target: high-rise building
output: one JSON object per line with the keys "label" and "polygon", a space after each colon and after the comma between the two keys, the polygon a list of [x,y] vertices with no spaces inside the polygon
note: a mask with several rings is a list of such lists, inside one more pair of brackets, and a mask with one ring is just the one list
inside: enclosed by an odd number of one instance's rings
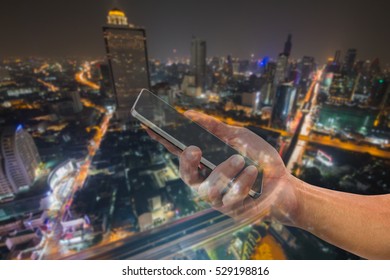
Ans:
{"label": "high-rise building", "polygon": [[347,74],[351,74],[353,70],[353,69],[357,54],[357,50],[355,49],[348,49],[346,54],[345,56],[343,68],[343,72]]}
{"label": "high-rise building", "polygon": [[276,68],[274,76],[274,85],[277,85],[282,82],[285,82],[287,69],[288,63],[288,56],[287,56],[283,53],[281,53],[278,58],[276,65]]}
{"label": "high-rise building", "polygon": [[193,74],[195,77],[195,84],[198,92],[203,90],[205,89],[206,77],[206,43],[205,41],[198,38],[193,38],[191,44],[191,67]]}
{"label": "high-rise building", "polygon": [[278,60],[277,61],[275,73],[274,78],[274,85],[277,86],[280,82],[285,82],[287,73],[288,63],[288,59],[291,53],[292,45],[292,35],[288,33],[288,37],[286,42],[285,43],[283,52],[279,54]]}
{"label": "high-rise building", "polygon": [[264,75],[267,79],[267,81],[272,82],[273,82],[277,66],[278,65],[274,62],[272,61],[268,63],[265,69]]}
{"label": "high-rise building", "polygon": [[103,63],[99,65],[100,73],[100,78],[101,76],[100,83],[100,93],[104,96],[108,98],[113,98],[112,89],[112,84],[110,80],[110,70],[108,64],[104,63]]}
{"label": "high-rise building", "polygon": [[14,196],[11,184],[10,183],[7,178],[6,173],[5,175],[5,170],[2,156],[0,151],[0,202],[3,201],[5,201],[13,198]]}
{"label": "high-rise building", "polygon": [[351,79],[344,75],[338,73],[334,73],[333,78],[331,84],[329,88],[329,94],[328,101],[332,102],[333,103],[342,104],[351,100],[352,90],[353,92],[353,87],[355,79]]}
{"label": "high-rise building", "polygon": [[338,49],[335,53],[334,60],[333,58],[333,63],[337,64],[341,63],[340,62],[341,51],[339,50]]}
{"label": "high-rise building", "polygon": [[1,151],[0,176],[1,190],[0,197],[9,196],[29,188],[36,178],[36,172],[40,162],[40,158],[34,142],[31,136],[19,125],[16,129],[14,126],[6,127],[2,129],[0,139]]}
{"label": "high-rise building", "polygon": [[269,106],[271,105],[273,100],[272,99],[272,91],[273,93],[272,86],[272,82],[268,81],[266,81],[262,86],[260,91],[261,93],[261,104],[264,106]]}
{"label": "high-rise building", "polygon": [[292,37],[291,33],[290,35],[289,33],[288,36],[286,43],[285,41],[284,50],[283,54],[284,53],[288,58],[290,56],[292,47],[292,41],[291,43]]}
{"label": "high-rise building", "polygon": [[289,120],[294,109],[296,98],[296,88],[289,83],[283,83],[285,84],[280,84],[277,88],[274,98],[271,119],[271,126],[281,129],[286,129],[288,120]]}
{"label": "high-rise building", "polygon": [[145,29],[137,27],[133,25],[128,25],[126,16],[124,12],[118,9],[109,10],[107,26],[103,27],[106,50],[113,90],[114,97],[116,102],[116,109],[115,116],[118,121],[124,124],[131,121],[130,110],[138,94],[142,88],[150,88],[149,70],[148,63],[146,37]]}
{"label": "high-rise building", "polygon": [[313,72],[315,64],[314,59],[314,57],[306,56],[304,56],[301,63],[301,80],[304,82],[308,81],[312,72]]}

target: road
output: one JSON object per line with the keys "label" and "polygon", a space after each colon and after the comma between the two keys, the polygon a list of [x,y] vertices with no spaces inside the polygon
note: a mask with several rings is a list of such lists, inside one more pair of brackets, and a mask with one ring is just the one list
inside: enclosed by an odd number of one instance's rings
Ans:
{"label": "road", "polygon": [[[290,173],[291,173],[295,163],[300,163],[301,160],[306,148],[307,142],[300,136],[307,136],[310,134],[311,126],[311,121],[314,108],[315,107],[318,90],[318,82],[321,78],[323,70],[324,69],[317,71],[316,75],[311,84],[306,94],[304,102],[302,102],[301,107],[297,114],[295,123],[303,122],[302,127],[296,126],[297,131],[294,133],[298,135],[298,140],[296,143],[291,140],[290,145],[295,145],[291,154],[289,154],[290,157],[286,165],[286,166]],[[308,114],[304,113],[305,110],[309,110]]]}
{"label": "road", "polygon": [[90,65],[92,65],[96,63],[97,62],[92,62],[89,64],[90,63],[85,63],[83,66],[81,71],[75,74],[75,80],[79,83],[83,85],[92,88],[90,89],[99,90],[100,88],[101,87],[97,84],[92,82],[93,81],[88,80],[86,76],[90,77],[91,76],[90,71]]}
{"label": "road", "polygon": [[80,167],[79,171],[76,177],[70,193],[58,212],[57,213],[53,227],[53,234],[48,238],[43,250],[42,255],[43,258],[50,258],[54,255],[58,255],[58,252],[60,248],[59,241],[62,234],[62,230],[61,221],[67,219],[68,210],[72,204],[74,195],[78,189],[82,188],[88,175],[88,171],[90,167],[91,162],[93,158],[100,146],[100,144],[107,130],[109,122],[112,116],[111,114],[106,114],[103,118],[102,122],[100,123],[99,128],[96,132],[93,139],[95,144],[89,146],[88,149],[89,152],[83,163]]}
{"label": "road", "polygon": [[340,140],[335,138],[333,139],[329,136],[322,136],[313,134],[308,136],[304,135],[300,135],[299,139],[312,143],[319,144],[349,151],[357,152],[362,153],[368,153],[373,156],[388,159],[390,159],[390,151],[383,150],[374,146],[367,145],[363,144],[359,144],[351,142],[344,142]]}
{"label": "road", "polygon": [[44,80],[38,78],[37,81],[43,85],[48,88],[49,91],[54,92],[58,92],[59,90],[60,89],[56,86],[55,86],[52,84],[45,81],[42,81]]}
{"label": "road", "polygon": [[124,239],[102,246],[94,247],[72,255],[63,259],[100,259],[104,260],[109,259],[170,259],[196,246],[201,246],[209,242],[213,242],[226,236],[230,236],[237,230],[252,223],[259,218],[248,219],[244,219],[238,222],[212,209],[209,209],[193,215],[148,231],[142,232]]}

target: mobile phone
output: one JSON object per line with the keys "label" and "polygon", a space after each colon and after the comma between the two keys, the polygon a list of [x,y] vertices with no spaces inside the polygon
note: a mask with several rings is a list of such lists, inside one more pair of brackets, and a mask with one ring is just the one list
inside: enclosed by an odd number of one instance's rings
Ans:
{"label": "mobile phone", "polygon": [[[131,114],[143,124],[176,147],[183,151],[187,147],[192,145],[200,148],[202,152],[201,163],[211,171],[217,166],[226,160],[231,156],[240,153],[219,138],[195,122],[180,113],[161,98],[146,89],[142,89],[137,98],[131,110]],[[263,172],[258,163],[244,156],[245,162],[244,168],[250,165],[256,166],[259,172],[255,182],[247,195],[255,199],[261,196],[263,181]]]}

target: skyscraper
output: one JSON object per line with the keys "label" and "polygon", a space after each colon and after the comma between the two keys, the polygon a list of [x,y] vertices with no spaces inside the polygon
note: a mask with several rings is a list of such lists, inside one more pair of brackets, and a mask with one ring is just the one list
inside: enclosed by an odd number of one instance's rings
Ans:
{"label": "skyscraper", "polygon": [[285,82],[287,69],[288,63],[288,56],[285,55],[285,53],[281,53],[278,58],[276,65],[276,68],[274,76],[274,84],[275,86],[282,82]]}
{"label": "skyscraper", "polygon": [[278,86],[276,92],[273,103],[273,106],[271,118],[271,126],[281,129],[286,129],[287,123],[290,118],[295,105],[296,95],[296,88],[289,83],[285,83]]}
{"label": "skyscraper", "polygon": [[286,43],[285,41],[284,50],[283,54],[284,53],[287,57],[289,57],[291,52],[292,46],[292,41],[291,43],[292,37],[291,33],[290,35],[289,33],[288,36]]}
{"label": "skyscraper", "polygon": [[351,79],[346,76],[339,73],[335,73],[334,72],[333,77],[331,84],[329,88],[329,94],[328,101],[332,102],[333,103],[342,104],[351,100],[353,82],[351,83],[354,79]]}
{"label": "skyscraper", "polygon": [[200,38],[193,38],[191,44],[191,67],[193,74],[195,77],[195,83],[197,90],[199,93],[205,89],[206,75],[206,42],[203,40],[198,39]]}
{"label": "skyscraper", "polygon": [[335,64],[339,64],[340,62],[341,51],[339,50],[338,49],[335,53],[335,55],[333,61]]}
{"label": "skyscraper", "polygon": [[11,184],[10,183],[7,178],[6,173],[5,175],[5,170],[2,156],[0,151],[0,202],[6,200],[12,199],[14,196]]}
{"label": "skyscraper", "polygon": [[329,59],[328,62],[327,68],[327,72],[339,73],[341,68],[340,58],[341,54],[341,52],[340,50],[336,50],[335,54],[333,58],[334,59]]}
{"label": "skyscraper", "polygon": [[0,169],[0,197],[8,197],[23,190],[28,188],[34,181],[36,177],[36,172],[40,162],[40,158],[34,142],[31,136],[19,125],[16,129],[14,126],[6,127],[2,129],[0,139],[1,150]]}
{"label": "skyscraper", "polygon": [[355,49],[348,49],[346,54],[345,56],[343,68],[343,72],[346,74],[351,74],[353,69],[354,64],[356,59],[357,54],[357,50]]}
{"label": "skyscraper", "polygon": [[303,82],[307,82],[309,80],[310,76],[314,69],[315,63],[314,57],[306,56],[304,56],[301,63],[301,78]]}
{"label": "skyscraper", "polygon": [[118,9],[113,9],[109,11],[107,19],[107,26],[103,27],[104,36],[107,55],[114,95],[116,103],[116,110],[115,115],[116,119],[122,123],[127,123],[131,120],[130,115],[130,110],[138,94],[142,88],[150,88],[148,61],[145,29],[133,26],[128,24],[126,16],[124,12]]}
{"label": "skyscraper", "polygon": [[279,54],[279,56],[277,62],[275,74],[274,79],[274,85],[276,86],[280,83],[285,81],[287,73],[288,61],[288,59],[290,55],[292,47],[292,35],[288,33],[288,37],[286,42],[285,43],[283,52]]}

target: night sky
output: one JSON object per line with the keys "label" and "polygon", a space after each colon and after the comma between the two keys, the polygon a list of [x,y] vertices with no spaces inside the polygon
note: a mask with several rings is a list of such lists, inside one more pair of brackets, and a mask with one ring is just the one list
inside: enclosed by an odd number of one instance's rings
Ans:
{"label": "night sky", "polygon": [[335,49],[341,49],[344,53],[348,47],[358,48],[358,59],[372,59],[378,56],[383,63],[390,63],[390,1],[343,1],[339,0],[315,1],[241,0],[237,1],[207,0],[72,0],[63,1],[55,0],[9,0],[1,2],[0,27],[1,25],[0,57],[37,55],[42,56],[102,56],[104,51],[101,27],[106,21],[107,11],[115,5],[126,11],[129,21],[146,28],[148,40],[149,57],[164,60],[168,57],[174,57],[172,50],[177,48],[177,56],[189,56],[191,36],[195,35],[207,41],[208,56],[232,54],[241,58],[249,58],[252,52],[257,58],[267,55],[274,58],[283,50],[283,45],[289,31],[293,36],[292,57],[299,58],[305,55],[315,56],[319,62],[325,62],[328,57],[333,56]]}

